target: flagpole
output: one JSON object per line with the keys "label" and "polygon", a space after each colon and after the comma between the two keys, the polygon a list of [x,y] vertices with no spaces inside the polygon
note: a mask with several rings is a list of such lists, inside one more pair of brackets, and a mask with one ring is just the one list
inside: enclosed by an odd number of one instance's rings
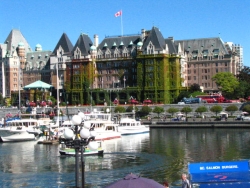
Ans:
{"label": "flagpole", "polygon": [[122,19],[122,15],[123,13],[121,9],[121,38],[123,35],[123,28]]}

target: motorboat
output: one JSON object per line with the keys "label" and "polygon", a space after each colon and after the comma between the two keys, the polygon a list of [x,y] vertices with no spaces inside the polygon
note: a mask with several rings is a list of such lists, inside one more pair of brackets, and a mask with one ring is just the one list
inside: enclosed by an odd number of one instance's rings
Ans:
{"label": "motorboat", "polygon": [[[87,156],[92,155],[103,155],[104,151],[104,149],[102,147],[102,143],[101,141],[96,143],[98,143],[98,149],[96,150],[92,150],[87,147],[85,147],[85,149],[83,153],[83,155]],[[75,149],[73,148],[67,148],[63,142],[61,145],[61,148],[59,150],[60,155],[70,156],[74,156],[75,154]],[[79,155],[81,155],[81,151],[80,150]]]}
{"label": "motorboat", "polygon": [[37,136],[41,133],[40,126],[41,121],[34,119],[19,119],[21,120],[17,120],[7,121],[5,125],[0,128],[0,133],[1,141],[4,142],[13,142],[26,141],[35,140]]}
{"label": "motorboat", "polygon": [[114,123],[111,119],[111,114],[109,113],[97,112],[95,111],[89,114],[85,114],[84,123],[85,124],[89,124],[89,128],[90,127],[94,128],[96,135],[95,140],[107,140],[111,139],[120,138],[121,137],[121,133],[118,132],[118,124]]}
{"label": "motorboat", "polygon": [[128,135],[133,134],[148,133],[149,131],[149,127],[141,124],[141,122],[136,120],[136,119],[128,117],[125,117],[121,118],[118,128],[118,132],[122,134],[120,135]]}

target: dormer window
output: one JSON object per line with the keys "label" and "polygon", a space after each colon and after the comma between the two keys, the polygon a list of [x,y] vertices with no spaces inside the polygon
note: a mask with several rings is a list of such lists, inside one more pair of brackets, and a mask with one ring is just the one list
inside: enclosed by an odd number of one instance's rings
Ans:
{"label": "dormer window", "polygon": [[204,50],[202,51],[203,57],[203,58],[207,59],[208,55],[208,50]]}
{"label": "dormer window", "polygon": [[214,49],[213,52],[214,58],[217,58],[219,54],[219,49]]}
{"label": "dormer window", "polygon": [[194,50],[192,53],[192,55],[193,59],[197,59],[198,54],[198,50]]}

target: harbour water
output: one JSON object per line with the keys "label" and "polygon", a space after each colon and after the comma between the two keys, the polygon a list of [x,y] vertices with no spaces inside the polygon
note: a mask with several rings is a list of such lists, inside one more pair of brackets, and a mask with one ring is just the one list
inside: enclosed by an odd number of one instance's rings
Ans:
{"label": "harbour water", "polygon": [[[170,182],[172,187],[178,187],[180,182],[180,174],[187,171],[187,165],[189,162],[228,161],[246,159],[250,159],[250,129],[205,129],[201,128],[195,129],[190,128],[184,129],[179,129],[171,128],[169,129],[151,129],[150,134],[141,134],[128,136],[124,136],[120,139],[110,140],[104,142],[105,153],[103,157],[97,156],[91,156],[85,157],[85,177],[86,187],[101,188],[110,183],[120,179],[130,173],[139,174],[144,177],[153,179],[161,184],[165,180]],[[32,142],[8,143],[0,143],[0,175],[1,179],[0,184],[0,188],[12,188],[23,187],[34,188],[58,187],[63,188],[75,186],[75,157],[63,157],[59,155],[59,145],[42,145]]]}

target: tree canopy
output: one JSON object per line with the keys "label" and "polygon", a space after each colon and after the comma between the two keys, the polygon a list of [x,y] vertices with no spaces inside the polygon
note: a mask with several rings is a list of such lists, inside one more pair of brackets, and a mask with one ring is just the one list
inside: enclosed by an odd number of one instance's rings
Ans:
{"label": "tree canopy", "polygon": [[192,112],[192,108],[190,106],[186,106],[182,108],[181,111],[181,112],[186,114],[186,117],[188,113]]}
{"label": "tree canopy", "polygon": [[208,110],[206,106],[200,106],[194,111],[201,114],[200,115],[202,115],[202,113],[209,111]]}
{"label": "tree canopy", "polygon": [[170,107],[170,108],[165,111],[169,113],[172,115],[173,118],[174,113],[175,113],[179,111],[180,110],[174,107]]}
{"label": "tree canopy", "polygon": [[164,111],[164,108],[159,106],[155,106],[155,108],[153,110],[154,113],[157,113],[159,119],[160,112],[161,113],[165,112]]}
{"label": "tree canopy", "polygon": [[149,106],[143,106],[140,111],[140,114],[143,116],[145,116],[149,114],[152,110]]}
{"label": "tree canopy", "polygon": [[124,107],[120,106],[116,106],[114,110],[115,113],[122,113],[126,112],[126,109]]}
{"label": "tree canopy", "polygon": [[231,115],[232,116],[235,111],[238,111],[238,107],[235,105],[229,105],[231,106],[227,106],[225,110],[226,111],[230,113]]}
{"label": "tree canopy", "polygon": [[223,109],[221,106],[217,105],[213,106],[210,108],[210,111],[215,113],[217,117],[217,114],[221,112]]}
{"label": "tree canopy", "polygon": [[238,86],[239,85],[239,81],[237,79],[232,73],[228,72],[222,72],[218,73],[212,77],[212,80],[216,82],[216,83],[223,93],[233,93]]}

